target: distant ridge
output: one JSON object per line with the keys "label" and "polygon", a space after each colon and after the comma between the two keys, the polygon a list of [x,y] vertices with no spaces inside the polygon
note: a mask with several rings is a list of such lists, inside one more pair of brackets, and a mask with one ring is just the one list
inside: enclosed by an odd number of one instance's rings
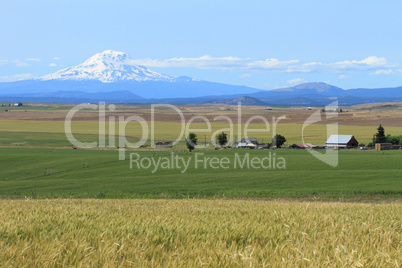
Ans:
{"label": "distant ridge", "polygon": [[295,87],[284,88],[272,90],[274,92],[290,92],[308,94],[312,94],[316,93],[323,94],[329,94],[331,95],[344,93],[342,92],[346,91],[342,89],[322,82],[312,82],[310,83],[304,83],[294,86]]}
{"label": "distant ridge", "polygon": [[244,96],[242,97],[231,100],[217,100],[209,102],[203,103],[206,104],[226,105],[238,105],[239,103],[244,106],[267,106],[267,103],[264,102],[252,97]]}

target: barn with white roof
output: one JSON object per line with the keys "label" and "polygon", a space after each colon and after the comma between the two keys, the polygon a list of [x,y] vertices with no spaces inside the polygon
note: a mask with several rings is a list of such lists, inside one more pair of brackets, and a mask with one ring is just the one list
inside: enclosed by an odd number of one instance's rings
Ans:
{"label": "barn with white roof", "polygon": [[331,135],[326,142],[325,146],[328,148],[334,147],[341,148],[349,148],[358,147],[358,142],[353,135]]}

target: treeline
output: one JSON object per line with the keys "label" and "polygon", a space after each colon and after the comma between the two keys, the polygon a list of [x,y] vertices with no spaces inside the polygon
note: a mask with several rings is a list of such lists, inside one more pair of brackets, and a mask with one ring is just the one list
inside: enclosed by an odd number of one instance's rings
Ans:
{"label": "treeline", "polygon": [[385,135],[385,131],[384,126],[383,128],[381,124],[380,125],[377,129],[377,133],[373,135],[373,139],[372,143],[367,146],[374,146],[374,144],[379,143],[390,143],[394,145],[402,145],[402,135],[397,136],[393,136],[389,134],[387,135]]}

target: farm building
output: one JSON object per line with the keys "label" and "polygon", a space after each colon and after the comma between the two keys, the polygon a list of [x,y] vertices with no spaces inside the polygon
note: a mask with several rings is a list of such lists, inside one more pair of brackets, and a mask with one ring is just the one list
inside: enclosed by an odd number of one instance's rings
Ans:
{"label": "farm building", "polygon": [[291,144],[293,145],[289,146],[289,148],[294,149],[308,149],[313,147],[312,144]]}
{"label": "farm building", "polygon": [[358,142],[353,135],[331,135],[327,141],[326,140],[325,146],[331,148],[331,147],[334,148],[334,147],[339,148],[351,148],[356,147],[358,146]]}
{"label": "farm building", "polygon": [[248,144],[250,143],[255,145],[259,144],[257,142],[257,138],[253,137],[246,137],[242,139],[241,139],[240,143],[244,143]]}
{"label": "farm building", "polygon": [[237,142],[233,144],[233,147],[236,148],[241,148],[252,149],[256,148],[256,145],[252,143],[241,142]]}
{"label": "farm building", "polygon": [[232,147],[235,148],[246,148],[246,144],[248,143],[237,142],[234,142]]}
{"label": "farm building", "polygon": [[247,148],[251,149],[256,148],[257,144],[258,146],[257,139],[253,137],[246,137],[240,140],[242,141],[239,142],[235,142],[233,145],[234,148]]}
{"label": "farm building", "polygon": [[252,143],[247,143],[246,146],[246,148],[252,149],[256,148],[256,145]]}

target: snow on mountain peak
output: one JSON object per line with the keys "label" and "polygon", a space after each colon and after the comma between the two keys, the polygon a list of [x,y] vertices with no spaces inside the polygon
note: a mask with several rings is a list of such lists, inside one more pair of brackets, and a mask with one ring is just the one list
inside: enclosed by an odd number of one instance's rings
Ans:
{"label": "snow on mountain peak", "polygon": [[40,80],[98,80],[104,83],[108,83],[120,81],[168,81],[172,82],[177,78],[174,76],[164,75],[147,69],[146,67],[132,64],[132,60],[126,53],[109,50],[96,54],[77,66],[70,67],[42,77],[38,78]]}

